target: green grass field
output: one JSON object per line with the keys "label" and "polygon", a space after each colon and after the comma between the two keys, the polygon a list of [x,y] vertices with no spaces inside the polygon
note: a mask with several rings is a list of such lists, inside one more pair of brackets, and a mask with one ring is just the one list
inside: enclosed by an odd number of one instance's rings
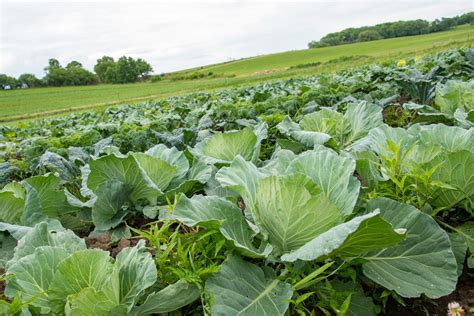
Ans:
{"label": "green grass field", "polygon": [[[221,78],[177,81],[165,80],[155,83],[144,83],[117,85],[105,85],[74,87],[45,88],[5,91],[0,91],[0,122],[10,122],[77,111],[94,109],[117,104],[132,103],[175,95],[181,95],[196,91],[216,89],[276,79],[336,71],[342,69],[373,63],[389,59],[420,55],[425,53],[438,51],[451,47],[468,46],[474,44],[474,27],[465,25],[449,31],[424,35],[383,40],[322,48],[291,51],[249,58],[231,62],[190,69],[170,74],[170,77],[198,72],[209,73],[225,76],[235,76],[231,78]],[[291,66],[319,62],[318,66],[295,69],[290,69]],[[353,57],[346,60],[337,61],[342,57]]]}

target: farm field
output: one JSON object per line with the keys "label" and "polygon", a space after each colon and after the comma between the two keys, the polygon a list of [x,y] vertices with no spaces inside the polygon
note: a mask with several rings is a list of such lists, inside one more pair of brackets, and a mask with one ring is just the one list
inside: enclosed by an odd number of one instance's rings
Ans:
{"label": "farm field", "polygon": [[[405,46],[403,56],[417,52],[417,57],[398,62],[400,51],[388,44],[386,53],[375,52],[371,64],[356,67],[354,59],[337,64],[348,69],[320,68],[325,74],[310,75],[306,68],[293,74],[308,75],[274,81],[281,73],[268,74],[264,82],[251,84],[257,66],[252,59],[239,76],[229,79],[230,88],[215,90],[218,81],[174,82],[195,89],[200,83],[212,90],[184,94],[171,96],[150,101],[31,121],[17,126],[0,126],[0,315],[125,315],[140,316],[171,313],[175,315],[409,315],[416,314],[445,315],[448,308],[473,312],[472,294],[474,255],[474,49],[463,46],[421,56],[413,43],[412,51]],[[65,91],[70,91],[69,100],[79,100],[77,88],[24,90],[25,94],[44,91],[43,102],[48,100],[48,91],[66,103]],[[167,82],[122,86],[132,94],[146,87],[166,87]],[[464,45],[471,41],[466,27],[453,31]],[[269,55],[265,67],[281,67],[285,62]],[[223,71],[233,72],[232,64],[217,66]],[[444,37],[444,46],[458,45]],[[439,50],[426,41],[424,49]],[[96,86],[97,94],[111,86]],[[354,44],[362,55],[362,44]],[[47,111],[63,109],[52,105]]]}
{"label": "farm field", "polygon": [[[390,39],[323,48],[299,50],[250,58],[222,64],[206,66],[194,69],[169,74],[169,78],[197,73],[207,73],[211,72],[225,77],[210,79],[203,78],[196,80],[172,80],[166,79],[156,83],[145,83],[133,84],[51,88],[5,91],[0,91],[0,122],[13,122],[26,119],[56,115],[76,111],[80,111],[103,108],[111,105],[123,103],[137,103],[146,100],[162,98],[175,95],[182,95],[196,91],[211,90],[235,86],[249,85],[258,82],[338,71],[358,66],[412,56],[418,56],[424,53],[439,51],[450,47],[469,46],[474,42],[472,26],[461,26],[449,31],[417,36]],[[316,62],[321,63],[315,66],[307,65]],[[301,68],[291,68],[300,65]]]}

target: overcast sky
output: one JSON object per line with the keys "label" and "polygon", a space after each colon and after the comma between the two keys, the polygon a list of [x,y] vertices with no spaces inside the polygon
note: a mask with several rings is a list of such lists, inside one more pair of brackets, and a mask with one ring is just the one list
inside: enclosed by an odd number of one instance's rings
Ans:
{"label": "overcast sky", "polygon": [[260,0],[246,1],[157,1],[46,1],[0,0],[0,72],[15,76],[27,72],[41,76],[49,58],[57,58],[63,65],[75,59],[91,70],[99,56],[108,55],[116,58],[123,55],[143,58],[151,63],[156,73],[166,72],[267,53],[306,48],[307,43],[311,40],[316,40],[328,33],[341,30],[347,27],[369,25],[383,22],[419,18],[431,20],[445,16],[453,16],[474,10],[474,0],[438,0],[320,1],[315,0],[285,1],[264,1]]}

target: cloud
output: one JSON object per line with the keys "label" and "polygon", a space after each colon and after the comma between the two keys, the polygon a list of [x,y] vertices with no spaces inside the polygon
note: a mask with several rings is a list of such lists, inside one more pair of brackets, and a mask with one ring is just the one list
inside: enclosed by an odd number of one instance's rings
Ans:
{"label": "cloud", "polygon": [[0,7],[0,72],[16,76],[25,72],[31,72],[41,76],[49,58],[57,58],[63,65],[74,59],[80,61],[87,68],[92,69],[97,59],[104,55],[109,55],[115,58],[126,55],[143,58],[151,63],[156,72],[160,73],[256,55],[288,50],[303,49],[310,40],[318,39],[327,33],[340,30],[346,27],[368,25],[389,21],[420,18],[430,20],[444,16],[452,16],[473,10],[472,2],[468,0],[440,1],[431,0],[407,1],[403,0],[395,1],[313,1],[309,0],[291,1],[192,1],[155,2],[149,1],[91,1],[85,0],[78,2],[54,1],[27,1],[3,1]]}

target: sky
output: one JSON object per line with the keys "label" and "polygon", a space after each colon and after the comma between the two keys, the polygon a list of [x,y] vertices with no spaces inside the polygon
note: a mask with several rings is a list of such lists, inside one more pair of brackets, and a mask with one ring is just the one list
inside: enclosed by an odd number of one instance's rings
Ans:
{"label": "sky", "polygon": [[87,0],[79,1],[48,1],[0,0],[0,73],[17,76],[23,73],[33,73],[41,78],[49,58],[56,58],[64,65],[73,60],[81,62],[85,68],[92,70],[97,59],[105,55],[117,58],[124,55],[146,59],[152,66],[156,74],[258,55],[290,50],[304,49],[309,41],[319,39],[326,34],[347,28],[400,20],[419,19],[432,20],[436,18],[454,16],[474,10],[474,0],[378,0],[366,1],[360,0],[330,1],[308,0],[289,1],[275,0],[218,0],[132,1]]}

